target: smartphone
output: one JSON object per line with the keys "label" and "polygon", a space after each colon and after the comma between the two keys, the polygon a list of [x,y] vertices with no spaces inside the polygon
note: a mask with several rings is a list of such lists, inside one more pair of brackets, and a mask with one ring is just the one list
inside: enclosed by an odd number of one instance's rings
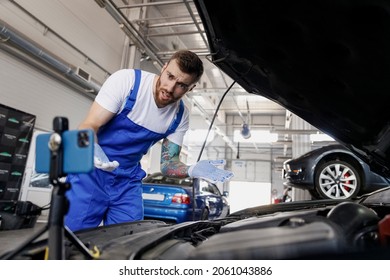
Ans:
{"label": "smartphone", "polygon": [[[89,129],[84,130],[67,130],[62,133],[63,165],[63,169],[62,172],[66,174],[71,173],[88,173],[92,171],[94,167],[94,135],[93,130]],[[48,145],[50,139],[51,133],[37,135],[36,142],[36,146],[35,169],[37,173],[50,173],[50,158],[51,152]]]}

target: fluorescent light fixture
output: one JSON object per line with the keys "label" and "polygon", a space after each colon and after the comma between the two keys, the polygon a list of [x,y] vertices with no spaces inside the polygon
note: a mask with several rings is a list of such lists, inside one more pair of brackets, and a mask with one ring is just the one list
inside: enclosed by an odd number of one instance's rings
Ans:
{"label": "fluorescent light fixture", "polygon": [[276,133],[270,133],[269,131],[263,130],[257,130],[251,129],[250,134],[251,132],[251,137],[247,139],[244,138],[241,134],[241,130],[235,130],[234,133],[233,138],[234,136],[234,142],[247,143],[270,143],[277,142],[278,138],[278,134]]}

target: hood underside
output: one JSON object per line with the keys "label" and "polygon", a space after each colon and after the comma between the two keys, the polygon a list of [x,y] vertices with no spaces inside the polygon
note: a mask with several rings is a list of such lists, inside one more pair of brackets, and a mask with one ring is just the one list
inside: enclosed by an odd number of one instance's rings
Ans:
{"label": "hood underside", "polygon": [[362,0],[339,0],[335,1],[321,0],[294,1],[282,0],[258,0],[244,1],[222,0],[195,0],[207,35],[213,63],[249,92],[269,98],[305,120],[322,131],[353,150],[370,165],[373,170],[382,175],[390,176],[390,132],[389,128],[390,64],[390,1]]}

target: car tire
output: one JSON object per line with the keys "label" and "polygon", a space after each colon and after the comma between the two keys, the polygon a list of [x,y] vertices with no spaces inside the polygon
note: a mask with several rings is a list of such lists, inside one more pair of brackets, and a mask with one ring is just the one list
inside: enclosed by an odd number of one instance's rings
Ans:
{"label": "car tire", "polygon": [[209,210],[206,208],[205,207],[202,211],[201,215],[200,220],[208,220],[209,218]]}
{"label": "car tire", "polygon": [[321,198],[330,199],[348,199],[356,197],[360,190],[362,180],[357,169],[351,164],[349,162],[337,160],[333,160],[331,161],[325,162],[319,165],[315,174],[315,181],[314,183],[316,191]]}

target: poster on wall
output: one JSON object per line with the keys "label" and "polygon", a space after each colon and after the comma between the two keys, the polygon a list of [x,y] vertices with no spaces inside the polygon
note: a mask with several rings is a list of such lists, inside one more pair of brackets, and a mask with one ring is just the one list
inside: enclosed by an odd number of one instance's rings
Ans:
{"label": "poster on wall", "polygon": [[18,200],[21,187],[31,141],[36,118],[34,115],[0,104],[0,200],[14,201]]}

